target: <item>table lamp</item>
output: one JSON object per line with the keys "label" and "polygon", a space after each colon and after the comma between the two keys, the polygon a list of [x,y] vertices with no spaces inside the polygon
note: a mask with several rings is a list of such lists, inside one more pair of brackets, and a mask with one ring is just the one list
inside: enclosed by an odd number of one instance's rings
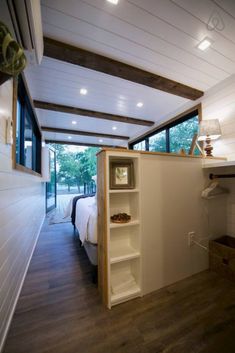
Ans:
{"label": "table lamp", "polygon": [[199,128],[198,141],[204,141],[206,142],[206,146],[204,149],[206,152],[206,157],[211,157],[213,156],[212,153],[213,148],[211,144],[211,140],[214,140],[220,137],[221,135],[221,131],[219,121],[218,119],[212,119],[210,120],[202,120],[199,125]]}

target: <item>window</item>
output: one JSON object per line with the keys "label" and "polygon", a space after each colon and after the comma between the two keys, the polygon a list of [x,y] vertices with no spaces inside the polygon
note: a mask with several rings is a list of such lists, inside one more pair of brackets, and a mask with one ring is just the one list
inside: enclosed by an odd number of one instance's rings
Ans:
{"label": "window", "polygon": [[183,148],[186,153],[188,153],[190,149],[191,144],[194,134],[198,132],[198,117],[196,114],[196,116],[176,125],[170,128],[169,129],[170,152],[174,153],[178,153],[179,150]]}
{"label": "window", "polygon": [[[131,149],[138,150],[159,152],[178,153],[182,149],[187,153],[189,153],[193,137],[198,131],[199,121],[201,120],[200,113],[200,106],[198,106],[189,111],[165,125],[161,127],[161,129],[153,131],[135,142],[130,144],[129,146]],[[197,147],[194,152],[196,155],[200,153]]]}
{"label": "window", "polygon": [[136,150],[146,150],[146,146],[144,145],[146,145],[145,141],[142,141],[138,143],[134,145],[133,144],[133,149]]}
{"label": "window", "polygon": [[166,152],[166,130],[163,130],[163,131],[156,133],[156,134],[149,137],[149,151],[162,152]]}
{"label": "window", "polygon": [[18,165],[25,167],[24,171],[30,170],[41,174],[41,135],[34,112],[31,105],[23,79],[19,77],[17,92],[16,114],[15,131],[15,147],[16,169]]}

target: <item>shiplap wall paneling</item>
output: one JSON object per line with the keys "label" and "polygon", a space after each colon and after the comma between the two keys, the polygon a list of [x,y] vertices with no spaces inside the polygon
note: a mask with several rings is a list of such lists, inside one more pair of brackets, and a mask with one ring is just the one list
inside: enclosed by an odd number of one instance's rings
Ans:
{"label": "shiplap wall paneling", "polygon": [[40,177],[33,176],[29,174],[18,172],[12,169],[12,150],[11,146],[5,144],[5,139],[6,119],[12,116],[12,98],[13,88],[12,81],[9,81],[0,87],[0,350],[1,350],[14,309],[33,250],[45,215],[45,188]]}
{"label": "shiplap wall paneling", "polygon": [[202,107],[203,119],[213,119],[217,118],[220,122],[222,133],[221,138],[213,142],[214,148],[214,155],[227,157],[228,160],[235,160],[235,75],[226,80],[222,83],[210,91],[205,96],[202,101]]}

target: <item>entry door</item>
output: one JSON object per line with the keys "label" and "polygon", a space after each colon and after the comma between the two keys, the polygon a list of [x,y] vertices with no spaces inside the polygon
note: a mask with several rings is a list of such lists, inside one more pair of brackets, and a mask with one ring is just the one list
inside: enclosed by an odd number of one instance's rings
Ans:
{"label": "entry door", "polygon": [[56,154],[54,150],[50,148],[49,151],[49,160],[50,174],[51,178],[49,183],[48,181],[46,184],[46,212],[48,212],[55,208],[56,208],[57,199],[56,184]]}

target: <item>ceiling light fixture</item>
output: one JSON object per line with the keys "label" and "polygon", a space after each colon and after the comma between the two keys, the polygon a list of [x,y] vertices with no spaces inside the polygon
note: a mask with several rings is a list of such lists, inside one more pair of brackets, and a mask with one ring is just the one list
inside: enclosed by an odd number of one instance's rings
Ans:
{"label": "ceiling light fixture", "polygon": [[75,125],[78,123],[76,121],[72,121],[72,124]]}
{"label": "ceiling light fixture", "polygon": [[137,105],[138,109],[139,108],[143,107],[143,103],[142,102],[138,102]]}
{"label": "ceiling light fixture", "polygon": [[86,95],[88,91],[87,90],[86,88],[81,88],[80,91],[81,96],[82,95]]}
{"label": "ceiling light fixture", "polygon": [[102,143],[103,141],[103,139],[99,139],[99,142]]}
{"label": "ceiling light fixture", "polygon": [[117,130],[117,128],[118,127],[114,126],[113,125],[112,130]]}
{"label": "ceiling light fixture", "polygon": [[68,139],[71,140],[73,138],[70,136],[68,136]]}
{"label": "ceiling light fixture", "polygon": [[115,5],[117,5],[119,0],[106,0],[109,2]]}
{"label": "ceiling light fixture", "polygon": [[211,46],[213,41],[210,38],[206,37],[197,45],[197,48],[201,50],[201,51],[205,51],[207,49]]}

